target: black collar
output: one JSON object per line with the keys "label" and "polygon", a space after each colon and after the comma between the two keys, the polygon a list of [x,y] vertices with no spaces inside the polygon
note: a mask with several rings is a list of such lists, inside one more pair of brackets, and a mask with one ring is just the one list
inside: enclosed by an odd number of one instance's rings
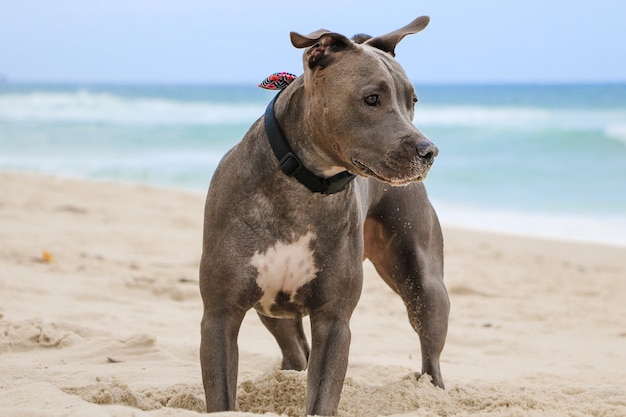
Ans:
{"label": "black collar", "polygon": [[272,99],[267,108],[264,117],[265,131],[272,149],[279,162],[280,168],[285,174],[296,179],[302,184],[308,188],[311,192],[320,193],[325,195],[332,194],[342,191],[357,176],[346,171],[344,171],[330,178],[319,177],[305,167],[288,144],[280,127],[276,119],[274,111],[274,104],[280,92]]}

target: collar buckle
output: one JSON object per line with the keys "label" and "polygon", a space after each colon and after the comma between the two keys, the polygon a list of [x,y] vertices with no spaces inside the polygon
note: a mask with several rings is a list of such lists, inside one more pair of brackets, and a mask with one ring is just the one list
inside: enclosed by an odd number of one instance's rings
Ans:
{"label": "collar buckle", "polygon": [[300,171],[303,166],[302,162],[292,153],[288,152],[279,162],[281,170],[287,175],[291,177],[295,176]]}

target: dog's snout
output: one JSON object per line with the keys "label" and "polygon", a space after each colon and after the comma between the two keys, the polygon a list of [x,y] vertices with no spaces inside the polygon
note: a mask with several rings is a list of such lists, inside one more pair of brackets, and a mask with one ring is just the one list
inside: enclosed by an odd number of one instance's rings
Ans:
{"label": "dog's snout", "polygon": [[418,143],[416,149],[418,155],[422,158],[426,160],[432,160],[438,155],[439,151],[437,147],[431,142],[427,140],[425,140]]}

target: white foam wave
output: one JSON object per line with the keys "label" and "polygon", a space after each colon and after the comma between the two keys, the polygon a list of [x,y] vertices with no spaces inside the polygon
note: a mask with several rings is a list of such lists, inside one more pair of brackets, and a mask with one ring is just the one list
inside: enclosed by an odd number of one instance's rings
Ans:
{"label": "white foam wave", "polygon": [[523,107],[450,106],[424,106],[416,108],[414,123],[419,127],[460,127],[529,130],[555,129],[562,130],[608,131],[609,135],[620,139],[624,137],[626,124],[626,109],[608,109],[586,108],[575,109],[557,108]]}
{"label": "white foam wave", "polygon": [[610,125],[606,128],[605,133],[608,137],[619,141],[626,145],[626,123],[624,124],[618,124]]}
{"label": "white foam wave", "polygon": [[[38,122],[101,123],[131,125],[247,124],[251,123],[263,114],[266,104],[251,102],[234,103],[230,102],[186,101],[167,98],[124,97],[110,93],[102,93],[85,90],[71,92],[40,92],[5,94],[0,95],[0,120],[18,122],[31,121]],[[623,141],[626,135],[626,109],[552,109],[548,108],[504,106],[499,107],[446,105],[438,106],[421,105],[416,109],[415,124],[419,127],[457,127],[511,129],[591,129],[606,132],[609,136]]]}
{"label": "white foam wave", "polygon": [[46,93],[12,94],[0,95],[0,120],[19,122],[26,121],[53,122],[85,122],[129,125],[162,124],[224,124],[251,123],[264,113],[264,105],[179,101],[156,98],[126,98],[107,93],[95,93],[81,90],[73,93]]}
{"label": "white foam wave", "polygon": [[434,204],[441,222],[446,226],[485,231],[543,238],[573,241],[580,241],[614,245],[626,247],[626,216],[616,215],[596,215],[554,214],[534,212],[524,212],[512,210],[498,210],[482,208],[465,205],[458,205],[435,201]]}
{"label": "white foam wave", "polygon": [[500,108],[496,108],[473,106],[461,106],[429,107],[425,106],[416,109],[415,118],[415,123],[419,126],[457,126],[480,127],[498,127],[525,126],[531,123],[545,123],[550,117],[550,111],[544,109],[523,107]]}

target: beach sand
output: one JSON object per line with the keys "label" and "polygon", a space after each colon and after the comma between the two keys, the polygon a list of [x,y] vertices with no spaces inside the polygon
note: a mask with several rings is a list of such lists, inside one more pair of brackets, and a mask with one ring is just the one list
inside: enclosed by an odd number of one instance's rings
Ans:
{"label": "beach sand", "polygon": [[[200,257],[204,194],[152,187],[4,172],[0,174],[0,415],[5,417],[30,416],[196,416],[204,407],[198,352],[202,306],[198,290],[198,265]],[[363,295],[351,321],[352,341],[349,367],[340,405],[340,416],[626,416],[626,249],[446,229],[446,281],[452,304],[449,333],[441,364],[447,390],[434,389],[426,377],[415,373],[421,368],[418,339],[408,324],[401,300],[386,287],[366,261]],[[239,412],[215,414],[219,416],[278,414],[303,415],[306,372],[279,372],[280,356],[279,348],[251,311],[240,331]]]}

